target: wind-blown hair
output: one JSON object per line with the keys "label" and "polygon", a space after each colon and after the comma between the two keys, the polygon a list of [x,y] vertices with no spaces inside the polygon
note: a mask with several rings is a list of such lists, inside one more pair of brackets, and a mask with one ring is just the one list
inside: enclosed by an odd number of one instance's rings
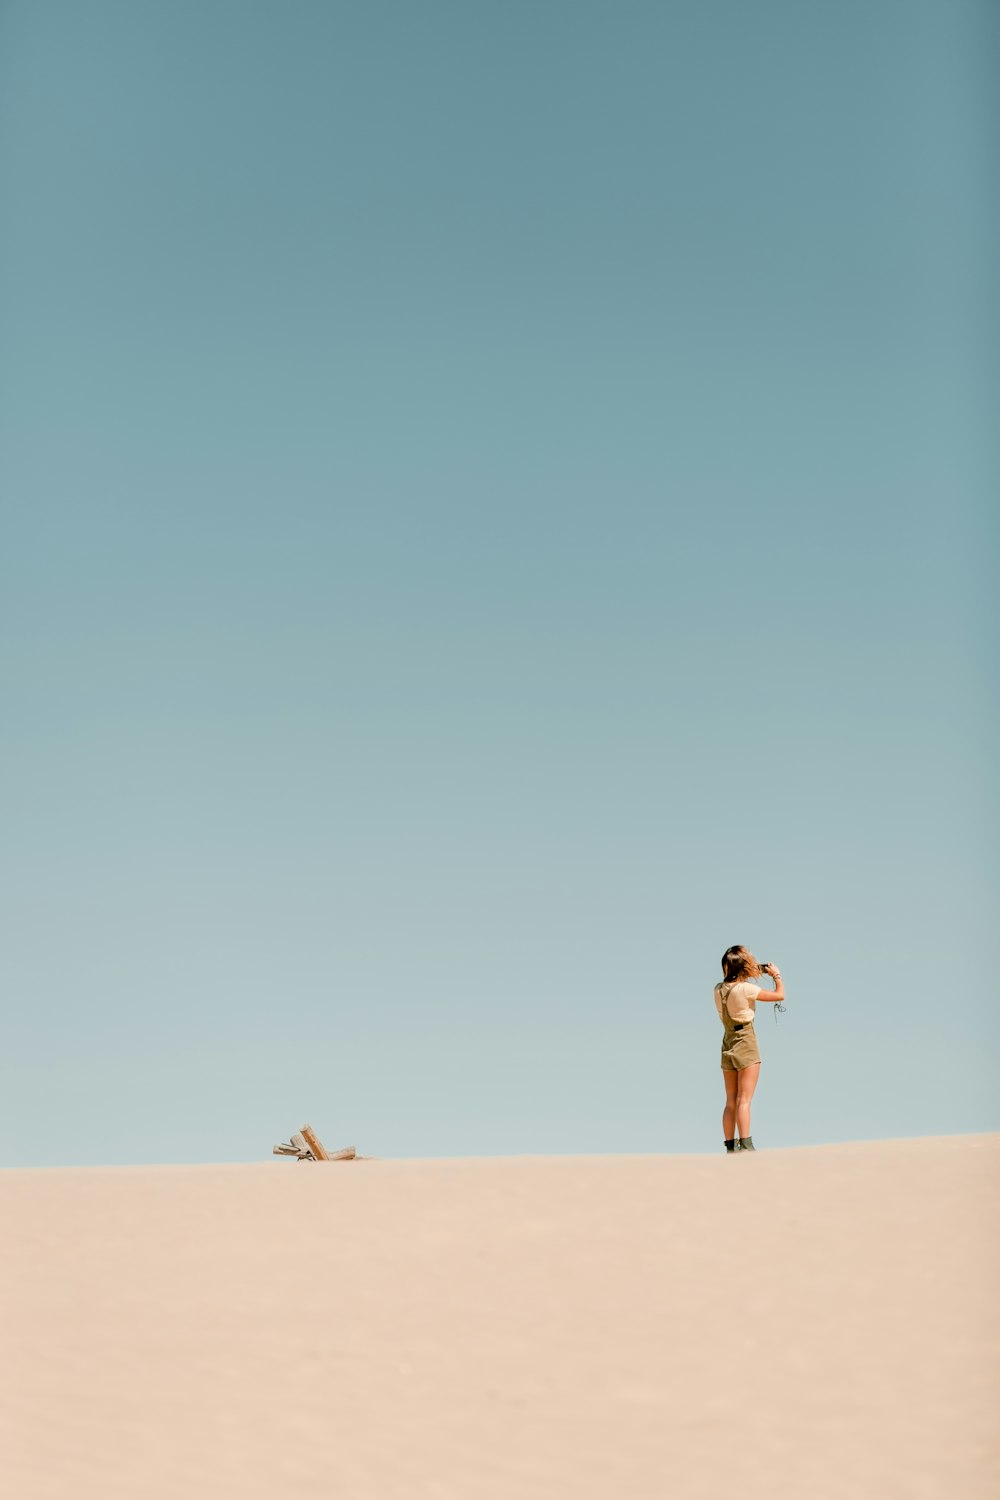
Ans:
{"label": "wind-blown hair", "polygon": [[728,948],[722,958],[722,965],[724,981],[733,982],[757,977],[761,972],[758,962],[744,945],[738,945]]}

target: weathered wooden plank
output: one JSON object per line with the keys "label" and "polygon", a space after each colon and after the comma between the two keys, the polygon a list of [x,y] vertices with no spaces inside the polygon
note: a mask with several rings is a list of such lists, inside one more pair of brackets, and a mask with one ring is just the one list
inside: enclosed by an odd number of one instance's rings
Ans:
{"label": "weathered wooden plank", "polygon": [[310,1125],[306,1124],[301,1129],[301,1135],[310,1151],[317,1160],[326,1161],[331,1159]]}

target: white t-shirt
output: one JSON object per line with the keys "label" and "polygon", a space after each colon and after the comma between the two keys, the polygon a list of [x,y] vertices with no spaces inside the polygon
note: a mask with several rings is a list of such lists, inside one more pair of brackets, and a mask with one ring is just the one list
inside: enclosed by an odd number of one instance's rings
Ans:
{"label": "white t-shirt", "polygon": [[755,1006],[761,987],[749,981],[717,983],[714,991],[715,1005],[720,1018],[725,1023],[727,1011],[732,1021],[746,1023],[754,1020]]}

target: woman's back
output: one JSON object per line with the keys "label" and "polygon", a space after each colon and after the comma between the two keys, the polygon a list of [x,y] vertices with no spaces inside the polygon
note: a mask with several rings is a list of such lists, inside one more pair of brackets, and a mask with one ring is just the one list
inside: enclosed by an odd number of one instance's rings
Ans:
{"label": "woman's back", "polygon": [[741,980],[737,981],[721,982],[715,986],[714,996],[717,1011],[724,1024],[729,1020],[745,1024],[754,1019],[756,1000],[761,991],[761,987],[751,981]]}

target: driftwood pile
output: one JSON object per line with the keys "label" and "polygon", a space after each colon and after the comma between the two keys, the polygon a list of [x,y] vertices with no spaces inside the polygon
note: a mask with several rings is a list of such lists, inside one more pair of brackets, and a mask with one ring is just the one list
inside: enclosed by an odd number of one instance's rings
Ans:
{"label": "driftwood pile", "polygon": [[301,1131],[292,1135],[290,1141],[277,1144],[273,1147],[273,1155],[290,1156],[300,1161],[334,1161],[363,1160],[357,1156],[355,1148],[351,1146],[329,1154],[310,1125],[303,1125]]}

